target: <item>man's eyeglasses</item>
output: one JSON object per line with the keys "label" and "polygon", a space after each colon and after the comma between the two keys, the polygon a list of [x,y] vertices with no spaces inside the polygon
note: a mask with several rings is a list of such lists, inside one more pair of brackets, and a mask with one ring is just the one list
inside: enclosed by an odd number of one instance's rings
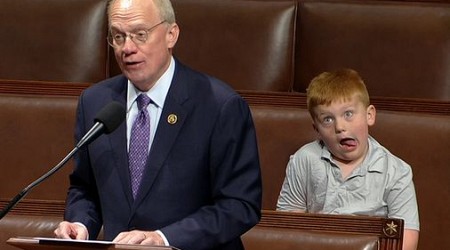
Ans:
{"label": "man's eyeglasses", "polygon": [[167,21],[164,20],[148,29],[138,30],[134,32],[128,33],[122,33],[115,31],[111,31],[107,39],[109,45],[116,48],[122,47],[125,43],[126,42],[126,38],[128,37],[137,45],[141,45],[145,43],[147,41],[150,34],[156,27],[162,24]]}

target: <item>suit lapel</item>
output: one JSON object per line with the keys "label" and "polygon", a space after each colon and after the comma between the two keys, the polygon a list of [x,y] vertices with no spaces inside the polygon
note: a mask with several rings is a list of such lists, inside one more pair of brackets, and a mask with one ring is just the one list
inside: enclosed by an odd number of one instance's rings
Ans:
{"label": "suit lapel", "polygon": [[[126,120],[117,129],[117,130],[110,134],[110,140],[111,150],[113,157],[114,165],[117,170],[122,188],[125,192],[126,197],[130,207],[133,202],[133,199],[131,191],[130,176],[128,165],[127,139],[126,136]],[[121,81],[120,88],[114,89],[112,92],[112,100],[117,101],[126,107],[127,87],[127,80],[124,76],[118,81]]]}

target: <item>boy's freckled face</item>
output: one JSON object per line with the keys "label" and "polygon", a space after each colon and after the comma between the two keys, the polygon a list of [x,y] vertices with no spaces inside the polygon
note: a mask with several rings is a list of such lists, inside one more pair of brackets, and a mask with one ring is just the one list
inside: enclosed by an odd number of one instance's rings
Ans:
{"label": "boy's freckled face", "polygon": [[348,100],[338,100],[334,101],[329,105],[320,105],[315,108],[315,113],[314,126],[319,135],[319,137],[325,144],[332,154],[335,159],[342,162],[347,163],[363,160],[368,148],[368,126],[374,125],[374,108],[371,104],[367,109],[359,100],[356,95]]}

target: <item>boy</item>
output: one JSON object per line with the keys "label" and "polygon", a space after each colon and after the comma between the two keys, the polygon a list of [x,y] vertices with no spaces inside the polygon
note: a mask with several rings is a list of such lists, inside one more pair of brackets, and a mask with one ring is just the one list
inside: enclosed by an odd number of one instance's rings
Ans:
{"label": "boy", "polygon": [[392,154],[369,135],[368,127],[375,123],[376,110],[374,106],[370,105],[369,96],[364,83],[356,71],[349,69],[344,69],[333,72],[325,72],[319,75],[312,80],[307,90],[307,106],[313,121],[313,127],[318,136],[317,140],[304,146],[291,156],[286,171],[286,175],[277,204],[277,210],[316,213],[341,214],[354,214],[400,218],[405,221],[405,227],[403,243],[403,250],[413,250],[417,248],[419,233],[419,218],[414,185],[412,179],[412,171],[409,165]]}

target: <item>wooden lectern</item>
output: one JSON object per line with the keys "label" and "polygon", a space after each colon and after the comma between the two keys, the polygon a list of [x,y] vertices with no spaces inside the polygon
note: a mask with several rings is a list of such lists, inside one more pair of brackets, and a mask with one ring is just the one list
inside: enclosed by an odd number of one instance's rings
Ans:
{"label": "wooden lectern", "polygon": [[154,246],[144,245],[122,244],[116,244],[112,242],[104,241],[91,241],[85,240],[81,241],[77,240],[68,240],[52,238],[42,238],[20,237],[15,238],[10,238],[7,242],[8,244],[24,250],[87,250],[85,249],[94,250],[128,250],[132,249],[141,250],[180,250],[170,246]]}

